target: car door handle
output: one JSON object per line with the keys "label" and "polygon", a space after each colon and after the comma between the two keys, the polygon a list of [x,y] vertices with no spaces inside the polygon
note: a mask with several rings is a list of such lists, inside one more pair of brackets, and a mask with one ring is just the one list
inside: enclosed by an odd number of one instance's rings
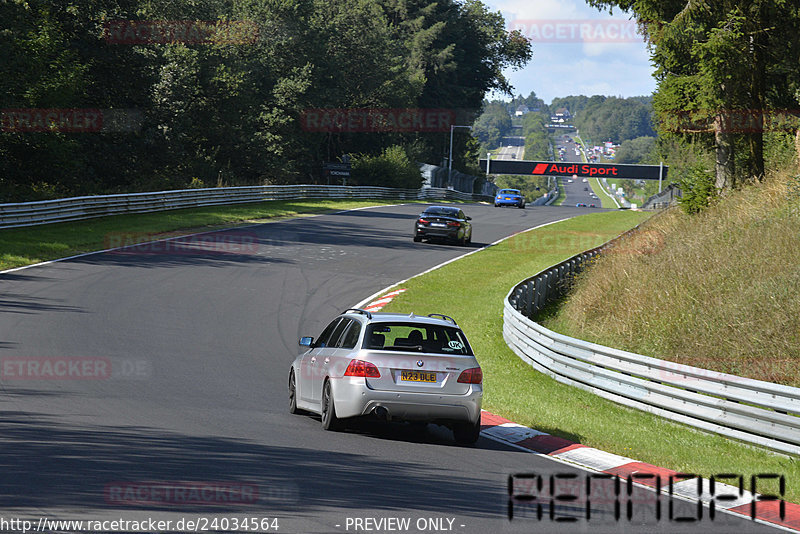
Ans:
{"label": "car door handle", "polygon": [[330,362],[330,358],[328,357],[326,357],[324,361],[325,364],[328,364]]}
{"label": "car door handle", "polygon": [[312,357],[310,361],[312,364],[315,363],[316,363],[316,357]]}

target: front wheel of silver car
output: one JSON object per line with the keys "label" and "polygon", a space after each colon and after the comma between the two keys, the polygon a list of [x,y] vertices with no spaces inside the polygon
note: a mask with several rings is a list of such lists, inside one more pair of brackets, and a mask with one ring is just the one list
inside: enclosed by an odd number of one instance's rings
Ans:
{"label": "front wheel of silver car", "polygon": [[323,428],[330,431],[334,431],[338,430],[342,427],[341,420],[337,417],[335,407],[330,381],[326,379],[323,389],[321,403],[321,416]]}
{"label": "front wheel of silver car", "polygon": [[296,389],[296,383],[294,370],[290,371],[288,387],[289,397],[289,414],[297,414],[301,411],[297,408]]}
{"label": "front wheel of silver car", "polygon": [[470,445],[475,443],[479,437],[481,429],[480,420],[475,423],[469,422],[458,422],[454,424],[452,428],[455,440],[460,444]]}

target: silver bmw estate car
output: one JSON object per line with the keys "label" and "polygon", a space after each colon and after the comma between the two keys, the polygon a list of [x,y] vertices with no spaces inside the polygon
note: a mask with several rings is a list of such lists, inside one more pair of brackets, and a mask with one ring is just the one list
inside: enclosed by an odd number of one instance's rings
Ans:
{"label": "silver bmw estate car", "polygon": [[332,321],[317,338],[303,337],[299,341],[304,350],[293,362],[288,379],[290,413],[310,411],[321,415],[323,427],[328,430],[340,429],[348,418],[374,416],[384,420],[399,420],[435,423],[450,427],[459,443],[473,443],[479,438],[482,395],[482,371],[463,332],[452,318],[438,314],[419,316],[412,314],[374,313],[359,309],[348,309]]}

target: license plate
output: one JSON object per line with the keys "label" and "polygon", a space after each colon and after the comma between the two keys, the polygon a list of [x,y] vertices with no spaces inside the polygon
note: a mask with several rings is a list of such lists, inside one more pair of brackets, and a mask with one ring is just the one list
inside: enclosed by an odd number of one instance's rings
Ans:
{"label": "license plate", "polygon": [[436,227],[444,227],[447,225],[443,223],[431,223],[431,226]]}
{"label": "license plate", "polygon": [[508,200],[513,200],[509,197],[506,197],[503,199]]}
{"label": "license plate", "polygon": [[419,382],[436,383],[436,372],[406,371],[401,371],[401,380],[404,381]]}

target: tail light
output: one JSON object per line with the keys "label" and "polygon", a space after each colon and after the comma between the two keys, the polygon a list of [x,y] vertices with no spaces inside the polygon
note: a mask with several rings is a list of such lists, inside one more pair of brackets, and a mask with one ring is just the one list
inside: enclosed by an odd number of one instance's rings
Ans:
{"label": "tail light", "polygon": [[476,368],[465,369],[460,375],[457,381],[458,383],[475,384],[482,384],[482,371],[480,367],[474,367]]}
{"label": "tail light", "polygon": [[349,364],[343,376],[346,376],[376,378],[380,378],[380,373],[378,369],[374,364],[353,358]]}
{"label": "tail light", "polygon": [[461,223],[454,221],[449,221],[448,223],[447,221],[447,226],[450,226],[457,227],[461,226]]}
{"label": "tail light", "polygon": [[419,218],[418,221],[418,223],[424,224],[428,224],[429,222],[428,220],[423,218]]}

